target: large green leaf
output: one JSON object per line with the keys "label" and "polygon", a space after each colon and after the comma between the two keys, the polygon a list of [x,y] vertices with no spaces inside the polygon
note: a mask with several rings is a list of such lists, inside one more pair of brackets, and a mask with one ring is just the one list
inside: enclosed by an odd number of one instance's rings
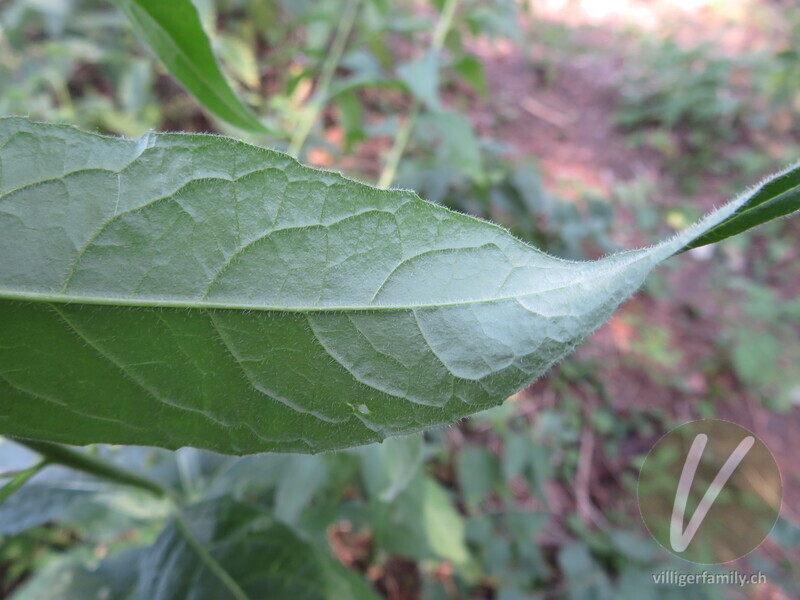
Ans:
{"label": "large green leaf", "polygon": [[139,561],[145,556],[146,548],[134,547],[117,553],[103,560],[92,568],[87,567],[86,551],[82,549],[59,556],[52,556],[39,568],[9,597],[13,600],[40,600],[44,598],[62,600],[85,600],[92,599],[115,600],[142,600],[136,594]]}
{"label": "large green leaf", "polygon": [[55,598],[64,600],[98,598],[113,600],[260,600],[266,598],[301,600],[377,600],[378,596],[359,575],[347,569],[328,553],[302,540],[289,528],[273,521],[270,516],[254,507],[225,497],[191,506],[181,511],[180,520],[171,519],[152,545],[128,548],[109,556],[90,569],[84,552],[74,551],[60,559],[49,561],[12,596],[16,600]]}
{"label": "large green leaf", "polygon": [[[343,598],[355,600],[377,600],[377,594],[355,573],[348,570],[332,557],[300,539],[290,528],[272,521],[270,517],[256,508],[226,497],[188,507],[181,522],[174,521],[167,526],[141,561],[136,598],[151,600],[169,600],[184,598],[199,600],[255,599],[268,598],[302,600],[322,600]],[[228,577],[234,584],[225,584]],[[231,592],[237,586],[240,593]]]}
{"label": "large green leaf", "polygon": [[[771,183],[737,199],[671,239],[647,249],[616,254],[594,262],[561,261],[524,244],[499,227],[423,201],[409,191],[376,189],[333,173],[303,167],[287,155],[217,136],[162,134],[127,140],[84,133],[70,127],[10,118],[0,120],[0,433],[75,444],[105,442],[175,447],[191,445],[233,454],[266,451],[318,451],[355,445],[450,422],[497,404],[564,357],[640,286],[652,267],[723,223],[749,225],[751,198],[764,205]],[[800,204],[800,189],[778,185],[784,213]],[[798,176],[796,167],[773,182]]]}
{"label": "large green leaf", "polygon": [[34,483],[29,483],[9,496],[0,507],[0,536],[13,535],[25,530],[45,523],[58,516],[61,512],[78,503],[84,501],[92,495],[92,491],[88,490],[71,488],[67,486],[59,487]]}
{"label": "large green leaf", "polygon": [[204,30],[197,10],[191,0],[114,0],[128,18],[135,31],[149,46],[176,79],[181,82],[195,98],[216,116],[241,129],[261,133],[269,132],[236,95],[225,78],[214,55],[209,39]]}

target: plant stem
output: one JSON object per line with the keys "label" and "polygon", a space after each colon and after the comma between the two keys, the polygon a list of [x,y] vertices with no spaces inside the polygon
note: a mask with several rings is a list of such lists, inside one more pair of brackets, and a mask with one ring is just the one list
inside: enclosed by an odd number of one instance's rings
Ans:
{"label": "plant stem", "polygon": [[[387,156],[386,163],[377,183],[378,188],[389,188],[394,180],[401,160],[411,135],[412,131],[421,109],[421,102],[415,97],[412,102],[406,119],[398,131],[394,143]],[[447,35],[451,27],[457,6],[459,0],[446,0],[436,26],[428,52],[440,53]]]}
{"label": "plant stem", "polygon": [[376,186],[383,189],[390,187],[396,177],[396,173],[403,154],[410,138],[412,130],[421,108],[421,102],[416,98],[414,98],[409,109],[406,119],[399,129],[395,138],[394,143],[387,156],[386,162]]}
{"label": "plant stem", "polygon": [[9,439],[38,453],[49,463],[59,464],[110,481],[144,490],[160,498],[174,498],[174,492],[155,481],[123,469],[106,461],[53,443],[9,437]]}
{"label": "plant stem", "polygon": [[288,150],[289,155],[298,156],[304,145],[313,126],[326,103],[328,89],[341,60],[348,38],[353,27],[361,0],[350,0],[345,6],[337,27],[327,58],[324,63],[312,100],[304,113],[292,138]]}
{"label": "plant stem", "polygon": [[446,37],[452,25],[453,20],[458,2],[458,0],[447,0],[443,8],[432,39],[431,49],[437,52],[439,52],[443,46]]}
{"label": "plant stem", "polygon": [[176,509],[174,516],[175,522],[178,529],[201,560],[223,584],[231,593],[236,600],[250,600],[249,597],[233,578],[225,569],[209,552],[200,541],[193,534],[180,513],[180,509]]}

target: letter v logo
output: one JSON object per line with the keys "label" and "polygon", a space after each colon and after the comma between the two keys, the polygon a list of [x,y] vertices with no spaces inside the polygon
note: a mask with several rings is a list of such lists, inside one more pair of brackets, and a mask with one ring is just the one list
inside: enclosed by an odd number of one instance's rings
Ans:
{"label": "letter v logo", "polygon": [[757,547],[767,536],[776,522],[781,505],[782,487],[781,478],[775,458],[761,439],[750,431],[734,423],[716,419],[706,419],[685,423],[666,433],[654,444],[642,463],[637,490],[638,502],[643,521],[653,538],[668,551],[683,559],[700,564],[721,564],[742,557]]}
{"label": "letter v logo", "polygon": [[708,441],[707,434],[700,433],[695,438],[686,457],[677,488],[670,525],[670,544],[675,552],[684,552],[692,540],[719,494],[735,470],[755,443],[755,438],[750,436],[745,437],[731,454],[718,472],[699,503],[685,530],[682,530],[689,493],[699,464]]}

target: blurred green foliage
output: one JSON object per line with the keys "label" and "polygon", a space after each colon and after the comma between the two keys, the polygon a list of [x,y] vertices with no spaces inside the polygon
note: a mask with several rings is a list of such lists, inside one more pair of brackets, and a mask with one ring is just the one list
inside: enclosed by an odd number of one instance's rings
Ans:
{"label": "blurred green foliage", "polygon": [[[672,424],[661,407],[615,409],[602,373],[620,367],[609,358],[565,363],[545,383],[555,402],[512,402],[452,428],[339,453],[314,456],[257,455],[237,460],[187,448],[174,453],[153,449],[97,447],[89,450],[174,488],[189,504],[182,518],[223,564],[245,579],[296,594],[284,575],[294,569],[320,585],[308,597],[369,597],[364,578],[386,597],[431,600],[465,598],[504,600],[563,599],[731,598],[746,593],[721,587],[678,588],[653,585],[652,574],[665,569],[699,570],[659,549],[640,524],[634,506],[637,467],[657,435]],[[345,161],[361,177],[376,179],[388,141],[395,138],[413,98],[421,104],[396,181],[433,201],[501,223],[548,252],[574,260],[616,250],[610,235],[616,208],[631,213],[639,228],[656,236],[659,222],[681,224],[681,209],[665,220],[653,199],[658,187],[643,180],[617,186],[617,206],[595,195],[568,202],[545,190],[533,162],[511,162],[506,147],[477,130],[459,108],[491,96],[484,65],[467,43],[470,37],[505,38],[523,47],[530,42],[518,20],[519,4],[510,0],[462,0],[439,54],[425,49],[444,2],[359,1],[353,27],[342,29],[342,2],[335,0],[194,0],[216,52],[236,91],[280,137],[250,136],[250,140],[286,149],[304,122],[311,126],[299,142],[301,157],[319,150],[333,166]],[[0,591],[15,600],[50,598],[129,598],[134,588],[182,591],[196,575],[212,593],[224,594],[181,537],[169,503],[50,466],[0,506]],[[106,0],[0,0],[0,114],[20,114],[133,137],[152,129],[229,131],[182,90],[134,35],[120,10]],[[721,147],[740,139],[747,128],[769,127],[752,120],[755,108],[766,102],[776,114],[796,115],[800,72],[800,9],[785,10],[791,36],[776,55],[730,58],[709,45],[684,46],[673,39],[647,39],[627,64],[616,117],[635,142],[657,149],[681,182],[705,170],[730,170],[731,163],[718,160]],[[745,315],[725,313],[720,323],[718,356],[700,367],[709,379],[728,371],[770,408],[785,411],[798,404],[797,362],[800,309],[780,291],[798,277],[792,249],[797,229],[778,223],[725,248],[726,265],[711,268],[709,283],[718,305],[733,290],[745,297]],[[673,346],[667,326],[648,325],[649,331],[631,342],[638,369],[661,386],[673,385],[684,353]],[[763,570],[791,598],[800,593],[795,557],[800,545],[800,529],[782,520],[773,535],[771,556],[755,553],[749,565]],[[727,272],[753,242],[766,247],[770,260],[787,268],[782,280],[755,259],[748,263],[761,279],[757,287]],[[9,442],[0,443],[3,473],[27,468],[35,459]],[[595,498],[582,479],[588,440],[593,444],[593,476],[611,498]],[[733,160],[747,172],[775,168],[756,152]],[[560,29],[543,38],[553,56],[570,58]],[[278,554],[275,569],[229,548],[241,542],[253,556]],[[343,54],[332,63],[330,48],[344,30]],[[552,80],[559,64],[544,57],[539,65]],[[650,280],[646,292],[658,301],[659,280]],[[637,331],[646,319],[631,316],[627,324]],[[746,86],[733,85],[742,69],[749,75]],[[327,85],[320,87],[320,72],[334,73]],[[278,553],[269,537],[292,551]]]}
{"label": "blurred green foliage", "polygon": [[634,138],[635,142],[651,146],[663,154],[674,168],[685,171],[702,171],[713,163],[723,144],[733,141],[740,132],[742,121],[749,112],[748,99],[749,88],[735,85],[736,75],[745,67],[739,59],[715,55],[715,46],[709,42],[687,48],[670,38],[660,39],[648,39],[642,45],[635,67],[628,72],[622,90],[622,100],[616,117],[620,126],[639,133]]}

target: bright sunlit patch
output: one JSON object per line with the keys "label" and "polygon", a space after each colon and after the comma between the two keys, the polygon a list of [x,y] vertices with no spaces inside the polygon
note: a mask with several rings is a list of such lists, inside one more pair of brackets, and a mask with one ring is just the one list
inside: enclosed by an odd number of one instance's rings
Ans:
{"label": "bright sunlit patch", "polygon": [[539,14],[547,14],[560,17],[572,22],[580,22],[601,23],[611,21],[620,21],[646,28],[658,27],[665,17],[680,14],[689,15],[710,10],[731,17],[746,13],[745,9],[752,0],[728,0],[724,3],[717,0],[547,0],[537,0],[533,6]]}

